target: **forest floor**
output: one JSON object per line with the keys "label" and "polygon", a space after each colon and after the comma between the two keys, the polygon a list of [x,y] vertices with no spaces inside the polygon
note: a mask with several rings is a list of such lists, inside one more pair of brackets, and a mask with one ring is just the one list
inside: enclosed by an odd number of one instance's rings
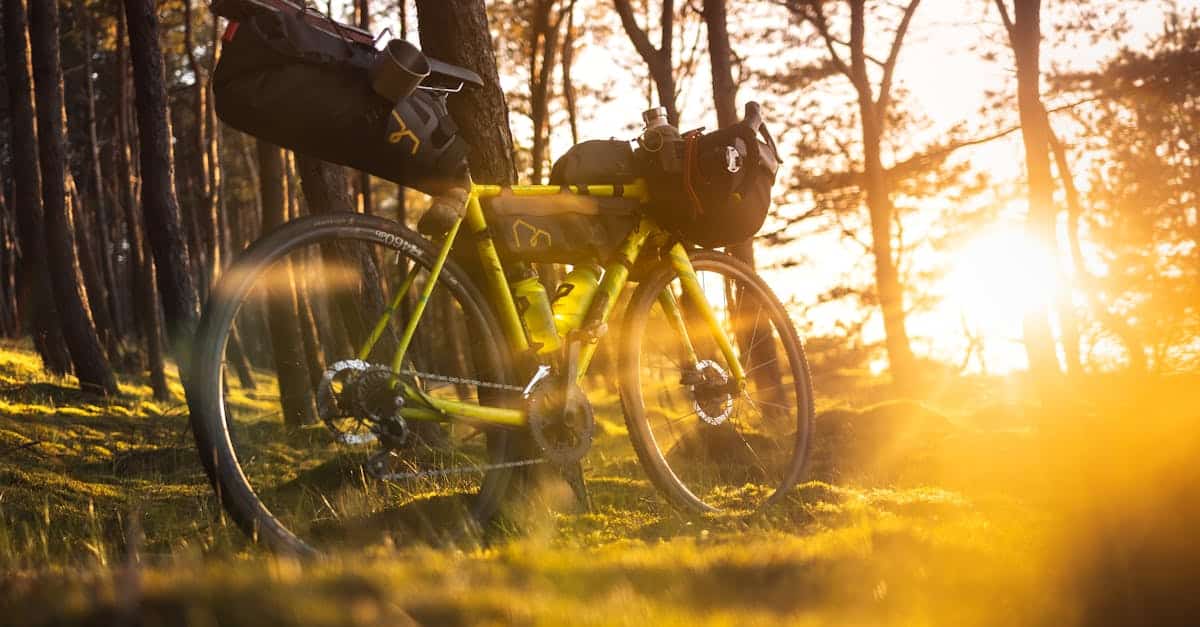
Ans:
{"label": "forest floor", "polygon": [[584,466],[594,505],[588,513],[544,493],[508,510],[504,529],[448,547],[417,542],[364,552],[343,552],[309,564],[272,556],[254,546],[222,516],[197,460],[178,383],[174,403],[155,403],[145,382],[124,380],[119,397],[107,399],[79,392],[72,381],[40,374],[37,357],[21,345],[0,345],[0,624],[295,625],[518,624],[748,625],[763,624],[996,624],[1163,623],[1197,614],[1190,582],[1200,569],[1200,499],[1200,411],[1197,378],[1095,378],[1058,390],[1059,399],[1034,403],[1024,383],[1004,378],[953,379],[919,402],[885,399],[863,380],[822,384],[810,477],[784,504],[752,520],[680,516],[659,499],[634,461],[612,394],[599,394],[600,453]]}

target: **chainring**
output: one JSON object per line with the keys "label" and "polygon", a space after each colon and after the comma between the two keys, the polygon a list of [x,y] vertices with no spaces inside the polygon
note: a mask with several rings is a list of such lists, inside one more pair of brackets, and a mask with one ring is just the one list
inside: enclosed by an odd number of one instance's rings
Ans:
{"label": "chainring", "polygon": [[595,422],[593,410],[584,393],[576,383],[565,384],[562,375],[551,375],[538,380],[527,390],[526,399],[529,428],[533,438],[547,460],[560,465],[572,464],[581,460],[591,447],[595,430]]}

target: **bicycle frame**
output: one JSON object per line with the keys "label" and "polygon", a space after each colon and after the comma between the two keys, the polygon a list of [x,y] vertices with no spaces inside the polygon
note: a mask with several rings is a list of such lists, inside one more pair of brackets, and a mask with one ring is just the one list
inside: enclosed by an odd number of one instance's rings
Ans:
{"label": "bicycle frame", "polygon": [[[454,224],[448,233],[402,333],[391,363],[393,372],[399,373],[414,333],[454,243],[464,226],[475,240],[485,289],[513,355],[528,354],[530,345],[499,254],[488,230],[481,199],[499,196],[503,192],[519,197],[552,195],[565,192],[562,187],[551,185],[520,185],[508,187],[472,184],[466,206],[465,216]],[[669,235],[648,218],[643,217],[635,229],[628,234],[606,266],[594,299],[579,329],[601,329],[606,325],[629,278],[630,271],[649,241],[670,242]],[[444,421],[456,419],[521,428],[529,423],[524,410],[433,397],[400,381],[407,405],[399,412],[404,419]],[[679,242],[673,242],[667,250],[667,258],[679,277],[684,295],[693,306],[730,366],[730,374],[740,387],[745,382],[745,374],[729,339],[708,302],[685,249]],[[365,359],[398,309],[416,274],[411,270],[358,354]],[[671,291],[665,289],[658,300],[673,328],[682,338],[690,359],[697,361],[683,315]],[[621,196],[636,198],[645,203],[649,197],[643,180],[626,185],[587,185],[585,194],[604,197]],[[576,365],[576,381],[584,378],[601,337],[595,336],[581,340]],[[578,186],[570,186],[570,193],[582,193]]]}

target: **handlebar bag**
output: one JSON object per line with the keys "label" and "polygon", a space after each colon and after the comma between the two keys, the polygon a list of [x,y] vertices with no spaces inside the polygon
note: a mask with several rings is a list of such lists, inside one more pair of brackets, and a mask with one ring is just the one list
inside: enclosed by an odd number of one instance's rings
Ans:
{"label": "handlebar bag", "polygon": [[667,141],[656,151],[647,151],[645,145],[637,150],[639,165],[645,175],[651,199],[647,212],[663,227],[676,233],[686,242],[708,247],[734,246],[753,237],[764,224],[770,205],[772,188],[779,165],[779,155],[773,140],[759,117],[757,104],[749,102],[745,119],[737,124],[706,134],[691,132],[674,141]]}
{"label": "handlebar bag", "polygon": [[[223,50],[213,76],[214,103],[218,116],[230,126],[276,145],[330,162],[345,165],[420,191],[436,195],[451,186],[466,184],[466,147],[445,107],[444,98],[419,89],[398,106],[372,90],[367,72],[377,52],[360,38],[342,34],[338,24],[326,19],[323,28],[316,27],[311,12],[279,10],[255,12],[229,24]],[[399,132],[388,123],[403,110],[408,119]]]}

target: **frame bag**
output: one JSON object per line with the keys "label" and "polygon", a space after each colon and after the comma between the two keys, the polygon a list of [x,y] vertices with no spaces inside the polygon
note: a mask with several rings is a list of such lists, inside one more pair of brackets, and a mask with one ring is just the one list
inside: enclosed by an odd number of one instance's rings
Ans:
{"label": "frame bag", "polygon": [[732,246],[747,241],[762,227],[770,206],[772,188],[779,165],[778,151],[761,118],[759,104],[752,102],[746,104],[745,118],[737,124],[706,134],[695,131],[663,141],[652,152],[644,142],[637,152],[651,196],[649,212],[661,226],[676,233],[686,242],[708,247]]}
{"label": "frame bag", "polygon": [[636,177],[636,162],[629,142],[614,140],[590,140],[572,147],[551,167],[550,184],[564,187],[575,186],[579,193],[564,189],[563,193],[546,196],[516,197],[506,194],[488,200],[489,222],[501,255],[508,259],[546,263],[577,263],[585,261],[605,262],[638,222],[639,201],[633,198],[592,196],[587,193],[588,185],[621,185],[633,182]]}
{"label": "frame bag", "polygon": [[[291,9],[283,2],[280,10],[233,11],[245,4],[226,0],[214,10],[233,19],[225,33],[223,51],[213,76],[214,103],[218,116],[231,126],[256,137],[315,158],[347,166],[426,193],[437,194],[452,186],[465,186],[467,178],[466,147],[446,109],[443,97],[418,89],[397,105],[373,91],[368,72],[378,52],[356,31],[308,11]],[[394,120],[402,115],[399,130]]]}

